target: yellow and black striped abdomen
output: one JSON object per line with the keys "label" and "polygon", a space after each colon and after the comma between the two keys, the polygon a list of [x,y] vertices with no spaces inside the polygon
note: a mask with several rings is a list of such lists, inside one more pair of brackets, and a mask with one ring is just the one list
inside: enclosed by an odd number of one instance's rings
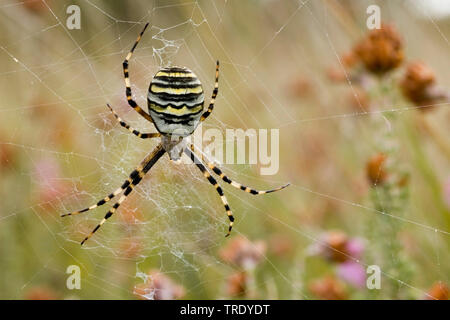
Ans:
{"label": "yellow and black striped abdomen", "polygon": [[186,68],[172,67],[162,69],[156,73],[151,82],[148,93],[148,106],[150,114],[158,131],[162,134],[171,134],[183,136],[190,135],[198,126],[203,109],[204,101],[204,95],[201,83],[193,72]]}

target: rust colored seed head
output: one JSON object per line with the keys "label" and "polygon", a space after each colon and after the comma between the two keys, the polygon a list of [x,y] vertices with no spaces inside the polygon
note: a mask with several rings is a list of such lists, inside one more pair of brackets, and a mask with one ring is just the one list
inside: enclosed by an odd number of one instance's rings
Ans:
{"label": "rust colored seed head", "polygon": [[358,61],[358,57],[355,51],[351,51],[342,55],[341,54],[341,59],[342,65],[346,68],[350,68],[354,66]]}
{"label": "rust colored seed head", "polygon": [[400,83],[400,86],[404,96],[417,105],[423,105],[432,104],[439,100],[440,96],[436,94],[435,77],[434,73],[428,66],[421,62],[417,61],[416,62],[412,62],[408,65],[404,76]]}
{"label": "rust colored seed head", "polygon": [[[23,1],[17,1],[19,2],[28,10],[34,13],[39,14],[37,13],[42,13],[47,9],[45,5],[46,4],[41,1],[30,0],[27,0]],[[49,1],[46,2],[50,5]]]}
{"label": "rust colored seed head", "polygon": [[338,262],[342,262],[347,260],[347,253],[346,246],[348,242],[348,238],[346,234],[338,231],[332,231],[327,234],[325,240],[328,246],[327,255],[328,253],[330,260]]}
{"label": "rust colored seed head", "polygon": [[383,26],[379,29],[372,30],[354,49],[356,54],[364,65],[366,69],[375,74],[381,75],[394,69],[402,63],[404,57],[402,40],[392,25],[381,25]]}
{"label": "rust colored seed head", "polygon": [[[0,171],[4,168],[9,168],[13,166],[18,158],[16,152],[10,144],[0,144]],[[2,138],[1,135],[0,138]]]}
{"label": "rust colored seed head", "polygon": [[60,298],[57,293],[52,290],[52,289],[45,287],[34,287],[29,290],[26,293],[24,298],[27,300],[56,300],[60,299]]}
{"label": "rust colored seed head", "polygon": [[295,97],[300,98],[309,96],[313,93],[314,89],[314,88],[313,84],[309,78],[305,77],[298,77],[292,81],[289,88],[292,96]]}
{"label": "rust colored seed head", "polygon": [[344,300],[348,299],[348,295],[343,284],[332,276],[326,276],[326,277],[316,280],[309,284],[308,288],[312,293],[320,299],[325,300]]}
{"label": "rust colored seed head", "polygon": [[449,289],[447,285],[442,282],[439,281],[434,284],[428,292],[426,299],[433,300],[448,300],[449,298]]}
{"label": "rust colored seed head", "polygon": [[262,260],[266,251],[266,245],[264,241],[258,241],[252,242],[246,238],[241,236],[239,236],[232,239],[225,247],[220,250],[219,254],[224,261],[228,262],[233,263],[246,270],[250,269],[254,269]]}
{"label": "rust colored seed head", "polygon": [[374,185],[379,185],[386,181],[388,175],[385,168],[386,155],[382,153],[379,153],[371,158],[368,162],[366,168],[367,172],[367,176],[370,183]]}
{"label": "rust colored seed head", "polygon": [[227,294],[232,297],[241,296],[239,297],[245,296],[247,289],[247,276],[246,272],[245,272],[239,271],[241,272],[234,273],[230,276],[229,277],[227,281]]}

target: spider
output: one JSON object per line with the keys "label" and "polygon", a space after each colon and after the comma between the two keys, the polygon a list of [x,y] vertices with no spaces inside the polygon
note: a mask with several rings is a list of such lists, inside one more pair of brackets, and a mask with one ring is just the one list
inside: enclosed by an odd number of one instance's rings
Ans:
{"label": "spider", "polygon": [[208,109],[203,113],[204,99],[202,85],[194,73],[187,68],[173,67],[163,68],[157,72],[150,83],[147,100],[149,113],[147,113],[133,100],[128,69],[128,63],[133,53],[148,25],[148,22],[139,35],[133,46],[123,62],[123,68],[128,104],[143,117],[154,124],[158,132],[152,133],[142,133],[134,129],[119,117],[108,103],[107,106],[113,114],[118,123],[137,137],[144,139],[161,137],[161,141],[153,151],[147,155],[141,163],[134,170],[119,188],[93,205],[82,210],[61,215],[63,216],[76,215],[96,208],[103,205],[123,192],[121,196],[100,222],[81,242],[81,246],[111,217],[157,161],[167,152],[171,160],[179,160],[183,153],[190,158],[210,183],[214,186],[224,205],[229,221],[228,231],[226,237],[230,235],[234,220],[233,215],[223,191],[214,177],[209,173],[206,166],[227,183],[234,187],[254,195],[274,192],[283,189],[290,184],[284,185],[272,190],[260,191],[247,187],[230,179],[217,167],[203,155],[198,156],[194,145],[186,142],[185,138],[192,134],[198,125],[206,119],[212,113],[218,92],[219,66],[219,60],[216,65],[215,83]]}

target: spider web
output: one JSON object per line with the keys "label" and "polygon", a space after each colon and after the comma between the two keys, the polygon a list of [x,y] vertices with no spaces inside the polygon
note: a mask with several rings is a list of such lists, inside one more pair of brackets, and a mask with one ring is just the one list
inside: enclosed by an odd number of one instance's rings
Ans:
{"label": "spider web", "polygon": [[[256,165],[222,165],[228,177],[260,189],[268,189],[290,181],[292,186],[277,194],[254,197],[233,188],[224,188],[236,219],[233,233],[252,239],[269,239],[270,233],[287,234],[303,252],[311,244],[324,244],[319,234],[338,226],[336,221],[323,225],[319,216],[332,207],[342,228],[367,240],[369,249],[378,239],[363,227],[369,221],[398,223],[407,237],[417,237],[414,265],[419,269],[416,273],[432,270],[431,275],[413,277],[383,272],[384,279],[410,289],[416,297],[424,296],[431,282],[438,279],[448,283],[448,248],[450,229],[439,219],[426,212],[430,204],[429,194],[415,198],[423,190],[421,178],[413,181],[411,202],[402,216],[375,207],[357,190],[364,171],[364,157],[380,149],[404,150],[413,147],[400,145],[404,138],[403,121],[409,121],[418,108],[402,102],[390,101],[369,112],[364,111],[349,76],[345,88],[357,97],[358,111],[333,106],[343,90],[331,88],[324,75],[327,65],[342,65],[339,55],[365,32],[365,9],[370,3],[353,3],[362,27],[343,22],[348,14],[338,1],[268,1],[239,3],[234,1],[138,1],[112,5],[102,1],[80,1],[82,20],[81,30],[68,30],[66,25],[68,1],[43,1],[39,9],[29,9],[36,1],[1,1],[2,33],[0,45],[3,69],[0,73],[2,88],[2,144],[24,157],[22,163],[3,181],[5,202],[0,213],[1,229],[6,230],[2,238],[9,246],[10,258],[1,258],[8,268],[2,277],[14,276],[16,281],[5,293],[5,298],[21,298],[26,290],[41,283],[58,283],[66,296],[88,298],[131,298],[134,285],[146,281],[148,270],[155,269],[182,284],[189,298],[223,298],[223,283],[234,267],[224,263],[216,252],[227,243],[223,236],[229,223],[217,194],[194,165],[173,163],[163,156],[112,218],[80,249],[79,242],[102,218],[115,199],[94,211],[62,219],[60,214],[81,209],[95,203],[119,187],[146,154],[156,146],[157,141],[139,139],[117,125],[106,106],[107,101],[123,119],[142,132],[154,132],[153,126],[141,118],[126,103],[121,63],[147,20],[150,26],[130,61],[130,75],[134,99],[144,108],[149,81],[162,66],[175,65],[187,66],[198,75],[208,98],[214,85],[215,60],[221,61],[220,89],[215,109],[202,129],[218,128],[223,132],[230,128],[280,128],[280,172],[273,176],[260,176]],[[435,70],[445,70],[449,48],[447,37],[421,2],[409,1],[396,5],[380,2],[384,14],[400,28],[413,57],[425,52]],[[297,255],[294,271],[267,253],[263,260],[266,277],[258,289],[275,298],[310,298],[301,279],[304,256]],[[315,96],[293,101],[286,98],[286,87],[301,74],[316,89]],[[82,291],[65,290],[66,267],[71,264],[80,265],[82,273]],[[448,161],[429,143],[425,147],[432,163],[448,173]],[[423,41],[442,49],[431,54],[414,40],[417,33]],[[420,28],[407,23],[411,16],[420,21],[433,36],[426,38]],[[20,274],[7,259],[17,259],[19,265],[32,264],[31,269]],[[330,150],[317,149],[310,141],[325,141]],[[378,261],[348,257],[365,267]],[[448,114],[448,103],[435,106],[441,114]],[[352,162],[354,176],[345,171],[345,161]],[[408,163],[408,158],[399,154],[398,163]],[[413,12],[426,13],[422,21]],[[312,164],[315,173],[301,167]],[[386,240],[391,245],[399,241],[393,237]],[[315,156],[321,164],[314,167]],[[273,285],[277,294],[270,295]]]}

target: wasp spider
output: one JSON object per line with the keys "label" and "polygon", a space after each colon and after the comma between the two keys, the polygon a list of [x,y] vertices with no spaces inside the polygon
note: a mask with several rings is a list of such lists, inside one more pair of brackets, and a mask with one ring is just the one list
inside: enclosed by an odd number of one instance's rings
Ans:
{"label": "wasp spider", "polygon": [[118,116],[108,103],[107,105],[120,125],[138,137],[143,139],[160,137],[161,141],[155,149],[149,154],[144,159],[135,169],[118,189],[88,208],[62,215],[65,216],[76,215],[94,209],[106,203],[123,192],[121,196],[91,233],[84,238],[82,245],[115,213],[121,204],[138,184],[140,183],[144,176],[161,157],[167,152],[171,160],[179,160],[183,153],[191,159],[210,183],[214,186],[222,201],[229,219],[229,226],[226,236],[229,236],[232,229],[234,218],[223,191],[215,179],[209,172],[206,166],[227,183],[239,189],[254,195],[268,193],[280,190],[288,186],[289,184],[271,190],[259,191],[242,185],[230,179],[216,166],[200,153],[200,158],[197,154],[194,145],[188,144],[184,138],[192,134],[196,127],[212,113],[216,97],[218,93],[219,61],[216,66],[215,83],[208,109],[203,113],[204,95],[201,83],[193,72],[186,68],[172,67],[160,69],[153,78],[150,84],[147,98],[149,113],[147,113],[133,100],[128,69],[128,63],[133,53],[148,25],[147,23],[123,62],[123,68],[128,104],[143,117],[154,124],[158,132],[152,133],[141,133],[130,126]]}

